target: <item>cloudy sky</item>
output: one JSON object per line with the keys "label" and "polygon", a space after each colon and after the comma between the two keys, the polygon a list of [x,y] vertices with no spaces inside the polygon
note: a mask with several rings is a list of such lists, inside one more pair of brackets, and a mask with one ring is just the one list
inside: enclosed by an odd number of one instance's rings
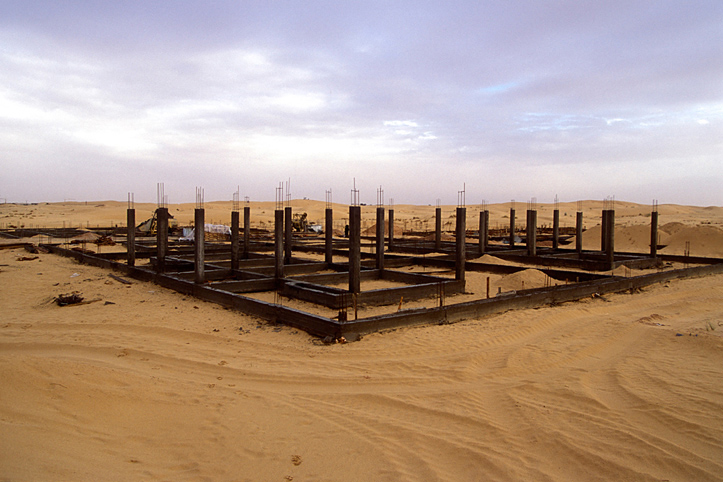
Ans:
{"label": "cloudy sky", "polygon": [[124,199],[132,191],[137,202],[156,202],[156,184],[163,181],[170,203],[194,201],[196,185],[204,188],[206,201],[231,199],[236,189],[253,200],[274,200],[276,186],[290,179],[292,198],[323,199],[330,188],[335,202],[348,202],[355,178],[361,201],[374,204],[378,187],[383,187],[386,202],[454,204],[464,185],[467,203],[537,200],[541,202],[605,199],[723,206],[723,4],[720,0],[490,1],[183,1],[64,1],[2,0],[0,8],[0,196],[9,202]]}

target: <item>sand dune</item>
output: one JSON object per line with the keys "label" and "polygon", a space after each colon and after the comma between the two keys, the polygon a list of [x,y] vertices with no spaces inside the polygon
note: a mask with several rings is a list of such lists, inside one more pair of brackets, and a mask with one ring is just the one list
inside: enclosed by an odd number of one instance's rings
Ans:
{"label": "sand dune", "polygon": [[[4,480],[280,480],[421,480],[643,480],[723,480],[723,275],[653,285],[637,295],[621,294],[449,325],[410,328],[366,336],[358,343],[325,346],[299,330],[279,327],[142,282],[125,285],[109,277],[108,272],[48,254],[23,262],[24,250],[0,250],[0,376],[0,478]],[[717,224],[701,225],[700,212],[681,208],[679,221],[664,220],[661,207],[661,223],[681,222],[666,229],[671,247],[695,233],[703,255],[718,253]],[[54,295],[79,291],[92,303],[61,308],[51,301]],[[650,239],[631,229],[631,248]],[[518,279],[543,281],[534,270],[526,270]]]}

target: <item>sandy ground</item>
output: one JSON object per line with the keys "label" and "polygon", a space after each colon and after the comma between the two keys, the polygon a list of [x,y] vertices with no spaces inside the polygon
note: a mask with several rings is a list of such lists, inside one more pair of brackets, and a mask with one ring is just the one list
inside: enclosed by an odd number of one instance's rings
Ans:
{"label": "sandy ground", "polygon": [[[299,330],[273,325],[142,282],[125,285],[109,277],[107,271],[48,254],[29,261],[25,250],[0,250],[0,480],[189,480],[193,481],[386,480],[619,480],[658,481],[723,480],[723,275],[653,285],[636,294],[622,294],[440,326],[417,327],[366,336],[358,343],[325,346]],[[710,249],[693,254],[715,256],[720,248],[721,208],[665,207],[661,206],[661,225],[677,221],[694,241],[702,231]],[[90,304],[61,307],[52,302],[53,296],[79,290]],[[35,219],[58,220],[35,205]],[[433,207],[403,208],[422,217]],[[96,223],[105,224],[103,208],[96,208]]]}

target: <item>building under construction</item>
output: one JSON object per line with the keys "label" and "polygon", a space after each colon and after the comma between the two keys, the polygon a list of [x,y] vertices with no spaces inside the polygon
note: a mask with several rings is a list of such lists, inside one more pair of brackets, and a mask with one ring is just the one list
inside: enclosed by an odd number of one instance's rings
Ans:
{"label": "building under construction", "polygon": [[[118,239],[128,247],[125,253],[90,253],[57,244],[43,245],[54,253],[71,257],[81,262],[104,267],[276,323],[290,325],[322,337],[352,340],[362,334],[416,324],[446,323],[475,318],[513,309],[526,309],[615,292],[634,291],[651,284],[668,280],[723,272],[723,259],[658,254],[658,211],[654,205],[650,218],[650,250],[646,254],[615,251],[615,203],[608,201],[601,212],[600,250],[582,249],[583,214],[580,208],[576,214],[575,227],[562,234],[559,209],[554,209],[552,227],[538,228],[536,204],[528,203],[523,231],[517,229],[518,215],[511,206],[508,229],[492,231],[489,210],[480,209],[478,226],[467,226],[467,211],[462,194],[455,212],[454,236],[443,238],[441,208],[435,207],[435,228],[425,237],[395,236],[394,206],[385,208],[380,198],[376,207],[361,206],[354,195],[343,217],[348,220],[347,237],[333,236],[334,211],[328,195],[323,234],[300,233],[294,230],[294,213],[277,192],[273,231],[251,230],[252,211],[248,205],[241,206],[236,193],[230,215],[230,240],[208,240],[202,227],[206,224],[202,190],[198,193],[193,225],[197,227],[192,243],[180,241],[169,233],[169,213],[161,197],[155,213],[155,236],[151,238],[136,230],[135,208],[129,200],[126,235]],[[543,273],[548,281],[542,286],[490,293],[489,276],[513,274],[533,267]],[[467,273],[487,277],[487,290],[472,297],[465,290]],[[375,235],[362,235],[360,210],[376,210]],[[363,316],[370,306],[385,307],[382,314]],[[486,253],[503,260],[504,264],[482,262]],[[631,269],[645,270],[643,275],[628,276]],[[575,246],[562,244],[574,234]]]}

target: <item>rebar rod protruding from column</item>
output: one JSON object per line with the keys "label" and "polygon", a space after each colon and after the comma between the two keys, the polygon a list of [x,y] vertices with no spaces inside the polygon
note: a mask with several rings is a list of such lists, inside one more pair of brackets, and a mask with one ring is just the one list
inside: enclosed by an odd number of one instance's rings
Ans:
{"label": "rebar rod protruding from column", "polygon": [[361,250],[360,248],[361,238],[361,207],[357,205],[353,205],[349,207],[349,292],[356,294],[360,293]]}
{"label": "rebar rod protruding from column", "polygon": [[378,206],[376,213],[376,269],[380,270],[384,270],[384,248],[385,226],[385,214],[383,206]]}
{"label": "rebar rod protruding from column", "polygon": [[205,212],[203,208],[196,208],[194,214],[194,225],[195,229],[194,238],[194,257],[195,275],[194,279],[196,284],[201,284],[205,283]]}
{"label": "rebar rod protruding from column", "polygon": [[466,238],[466,207],[457,207],[456,211],[455,254],[455,280],[465,281],[465,276]]}
{"label": "rebar rod protruding from column", "polygon": [[292,233],[293,229],[292,214],[292,210],[291,206],[286,206],[284,210],[284,234],[285,238],[284,247],[284,263],[287,264],[291,263],[292,253]]}
{"label": "rebar rod protruding from column", "polygon": [[275,212],[274,247],[275,261],[275,277],[278,281],[284,277],[284,262],[283,255],[284,233],[283,229],[284,227],[284,211],[281,209],[276,209]]}
{"label": "rebar rod protruding from column", "polygon": [[157,261],[156,268],[157,272],[161,273],[165,272],[165,260],[168,250],[168,221],[169,215],[167,207],[161,207],[156,210],[157,226],[156,240],[157,248]]}

